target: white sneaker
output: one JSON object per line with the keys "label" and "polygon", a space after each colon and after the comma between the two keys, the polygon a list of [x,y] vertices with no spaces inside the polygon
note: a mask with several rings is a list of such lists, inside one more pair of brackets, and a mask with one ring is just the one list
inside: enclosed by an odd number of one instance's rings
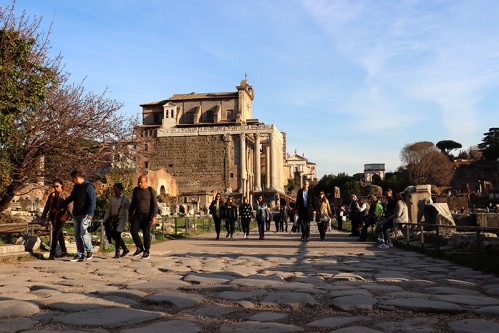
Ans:
{"label": "white sneaker", "polygon": [[380,244],[378,247],[378,248],[383,249],[387,249],[390,247],[388,245],[383,243],[384,244]]}

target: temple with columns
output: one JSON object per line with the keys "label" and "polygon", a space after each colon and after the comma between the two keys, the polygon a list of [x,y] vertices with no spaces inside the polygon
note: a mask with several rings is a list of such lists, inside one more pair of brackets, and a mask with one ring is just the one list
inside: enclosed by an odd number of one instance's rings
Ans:
{"label": "temple with columns", "polygon": [[150,171],[163,169],[175,179],[179,197],[187,203],[194,202],[203,207],[216,192],[231,194],[241,197],[246,196],[250,197],[256,193],[274,193],[274,199],[286,197],[285,188],[288,182],[289,168],[286,162],[286,135],[273,124],[265,124],[254,118],[252,114],[253,88],[243,79],[235,92],[225,92],[176,94],[165,100],[141,104],[143,120],[139,127],[136,166],[138,174],[146,174]]}

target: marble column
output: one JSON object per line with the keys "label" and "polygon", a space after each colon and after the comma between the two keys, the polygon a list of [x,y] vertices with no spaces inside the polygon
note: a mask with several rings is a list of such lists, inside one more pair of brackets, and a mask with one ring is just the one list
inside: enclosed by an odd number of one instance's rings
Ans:
{"label": "marble column", "polygon": [[277,156],[275,138],[272,132],[269,136],[270,146],[270,157],[269,161],[270,171],[270,188],[273,189],[277,188],[278,182],[278,169],[276,166]]}
{"label": "marble column", "polygon": [[247,190],[246,181],[247,177],[246,156],[246,134],[241,132],[240,137],[240,160],[241,158],[240,165],[241,168],[240,173],[240,188],[243,195],[244,196],[246,196]]}
{"label": "marble column", "polygon": [[260,141],[260,137],[258,133],[254,133],[255,138],[254,159],[254,166],[255,164],[254,170],[254,182],[255,180],[254,186],[254,190],[257,191],[261,191],[262,187],[261,186],[261,164]]}
{"label": "marble column", "polygon": [[269,142],[267,142],[264,147],[265,147],[265,173],[266,179],[265,184],[267,189],[271,188],[271,181],[270,177],[271,173],[271,163],[270,150],[270,146]]}

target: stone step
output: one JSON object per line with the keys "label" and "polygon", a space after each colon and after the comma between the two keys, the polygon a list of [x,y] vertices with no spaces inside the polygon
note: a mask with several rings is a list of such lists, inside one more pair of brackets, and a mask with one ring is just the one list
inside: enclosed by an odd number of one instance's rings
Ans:
{"label": "stone step", "polygon": [[14,253],[25,252],[25,248],[24,245],[4,245],[0,246],[0,254],[9,254]]}

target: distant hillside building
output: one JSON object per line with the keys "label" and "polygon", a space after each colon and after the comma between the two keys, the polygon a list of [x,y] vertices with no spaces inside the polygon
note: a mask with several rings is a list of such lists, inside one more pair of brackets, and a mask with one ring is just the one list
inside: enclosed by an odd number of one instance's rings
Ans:
{"label": "distant hillside building", "polygon": [[196,201],[201,210],[213,194],[217,192],[236,193],[243,197],[265,189],[284,194],[284,186],[288,182],[284,171],[285,159],[285,135],[279,131],[275,125],[262,123],[252,117],[252,102],[254,98],[253,88],[243,79],[235,92],[175,94],[168,99],[141,104],[143,120],[138,132],[139,138],[136,167],[138,173],[145,173],[149,170],[157,170],[162,168],[175,179],[179,195],[188,201]]}

